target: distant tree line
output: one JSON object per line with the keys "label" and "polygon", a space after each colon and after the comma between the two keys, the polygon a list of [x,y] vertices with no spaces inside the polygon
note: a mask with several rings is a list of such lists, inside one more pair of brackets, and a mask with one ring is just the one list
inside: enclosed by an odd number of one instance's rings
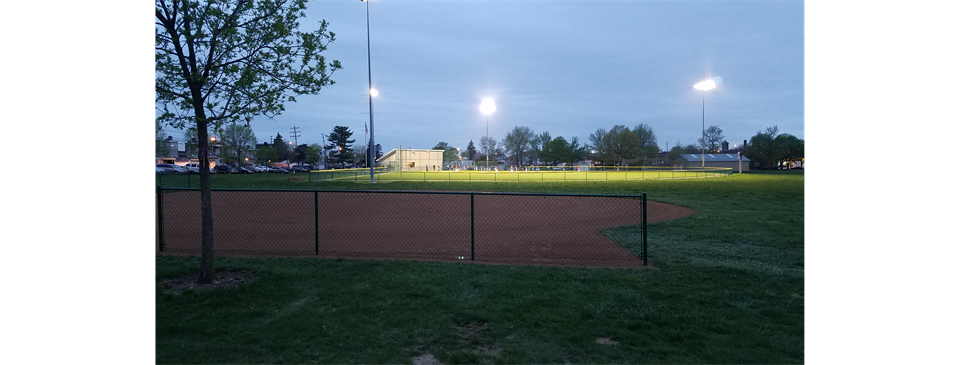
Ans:
{"label": "distant tree line", "polygon": [[750,140],[743,154],[751,159],[752,164],[755,168],[766,169],[775,169],[781,166],[785,166],[791,162],[800,162],[801,167],[804,159],[804,141],[790,134],[778,134],[778,126],[772,126],[763,131],[759,131]]}

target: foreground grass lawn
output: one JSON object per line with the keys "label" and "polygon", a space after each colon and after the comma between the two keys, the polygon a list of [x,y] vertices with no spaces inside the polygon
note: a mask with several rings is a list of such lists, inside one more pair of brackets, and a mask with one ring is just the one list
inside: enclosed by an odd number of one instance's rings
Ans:
{"label": "foreground grass lawn", "polygon": [[[319,183],[291,180],[286,175],[214,176],[214,188],[458,190],[617,194],[648,193],[651,200],[689,206],[699,213],[683,219],[650,225],[650,260],[658,269],[626,270],[500,266],[422,262],[303,259],[217,259],[218,270],[251,270],[260,277],[237,288],[167,294],[158,286],[156,297],[156,358],[159,363],[405,363],[428,354],[445,363],[803,363],[804,355],[803,173],[753,173],[722,178],[689,180],[543,183],[396,182],[377,184]],[[157,256],[157,281],[197,271],[197,258]],[[634,231],[625,227],[607,232],[610,237],[621,242]]]}

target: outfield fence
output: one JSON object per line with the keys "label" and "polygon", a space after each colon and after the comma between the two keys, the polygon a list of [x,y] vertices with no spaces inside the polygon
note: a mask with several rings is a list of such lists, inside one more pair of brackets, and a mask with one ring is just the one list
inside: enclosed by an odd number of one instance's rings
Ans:
{"label": "outfield fence", "polygon": [[[732,175],[732,168],[710,168],[640,167],[591,167],[580,170],[568,167],[564,170],[553,170],[553,167],[536,167],[517,171],[487,171],[467,170],[453,171],[449,170],[437,171],[391,171],[385,168],[375,168],[374,181],[378,182],[401,181],[458,181],[481,182],[564,182],[587,181],[661,180],[723,177]],[[301,176],[307,174],[305,180],[310,182],[339,181],[370,182],[370,169],[334,169],[332,170],[315,170],[305,173],[290,173],[289,176]],[[158,186],[182,188],[199,188],[199,174],[158,174],[155,179]]]}
{"label": "outfield fence", "polygon": [[[211,195],[213,210],[214,252],[220,255],[259,256],[315,256],[331,258],[412,259],[446,261],[473,261],[489,263],[618,267],[647,266],[647,195],[592,195],[462,192],[276,190],[213,189]],[[157,208],[157,252],[199,255],[201,246],[200,190],[184,188],[165,188],[158,186],[156,190]],[[622,246],[610,239],[614,233]]]}
{"label": "outfield fence", "polygon": [[[710,178],[730,176],[734,170],[730,168],[710,167],[702,168],[684,168],[652,166],[621,167],[613,166],[585,167],[566,167],[561,169],[545,166],[536,166],[513,171],[508,170],[488,171],[471,170],[413,171],[393,171],[377,168],[373,181],[477,181],[500,182],[538,182],[597,181],[649,180]],[[309,181],[370,181],[370,169],[345,169],[343,170],[316,170],[309,173]]]}

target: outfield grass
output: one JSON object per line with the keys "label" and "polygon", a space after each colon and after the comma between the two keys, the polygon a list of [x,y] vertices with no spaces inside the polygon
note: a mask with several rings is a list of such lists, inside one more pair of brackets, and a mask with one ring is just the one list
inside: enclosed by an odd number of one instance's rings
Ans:
{"label": "outfield grass", "polygon": [[[651,200],[683,205],[698,210],[694,216],[650,225],[650,260],[658,269],[627,270],[500,266],[422,262],[301,259],[218,259],[218,270],[245,269],[257,271],[261,277],[238,288],[170,295],[156,289],[157,363],[410,363],[412,358],[429,353],[444,363],[802,363],[804,359],[804,177],[802,172],[754,172],[715,179],[543,183],[439,182],[400,181],[376,183],[292,181],[289,175],[213,175],[215,188],[457,190],[609,194],[648,193]],[[157,256],[157,281],[195,271],[199,262],[196,258]],[[607,235],[623,244],[635,229],[609,229]],[[618,344],[597,344],[598,338]]]}

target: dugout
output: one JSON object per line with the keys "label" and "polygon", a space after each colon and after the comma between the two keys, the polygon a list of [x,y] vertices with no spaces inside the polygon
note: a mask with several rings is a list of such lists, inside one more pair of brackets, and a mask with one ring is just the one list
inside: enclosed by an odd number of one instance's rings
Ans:
{"label": "dugout", "polygon": [[443,165],[443,150],[413,149],[393,149],[377,160],[377,165],[386,167],[388,171],[426,171],[428,170],[433,171],[435,165],[439,170]]}

